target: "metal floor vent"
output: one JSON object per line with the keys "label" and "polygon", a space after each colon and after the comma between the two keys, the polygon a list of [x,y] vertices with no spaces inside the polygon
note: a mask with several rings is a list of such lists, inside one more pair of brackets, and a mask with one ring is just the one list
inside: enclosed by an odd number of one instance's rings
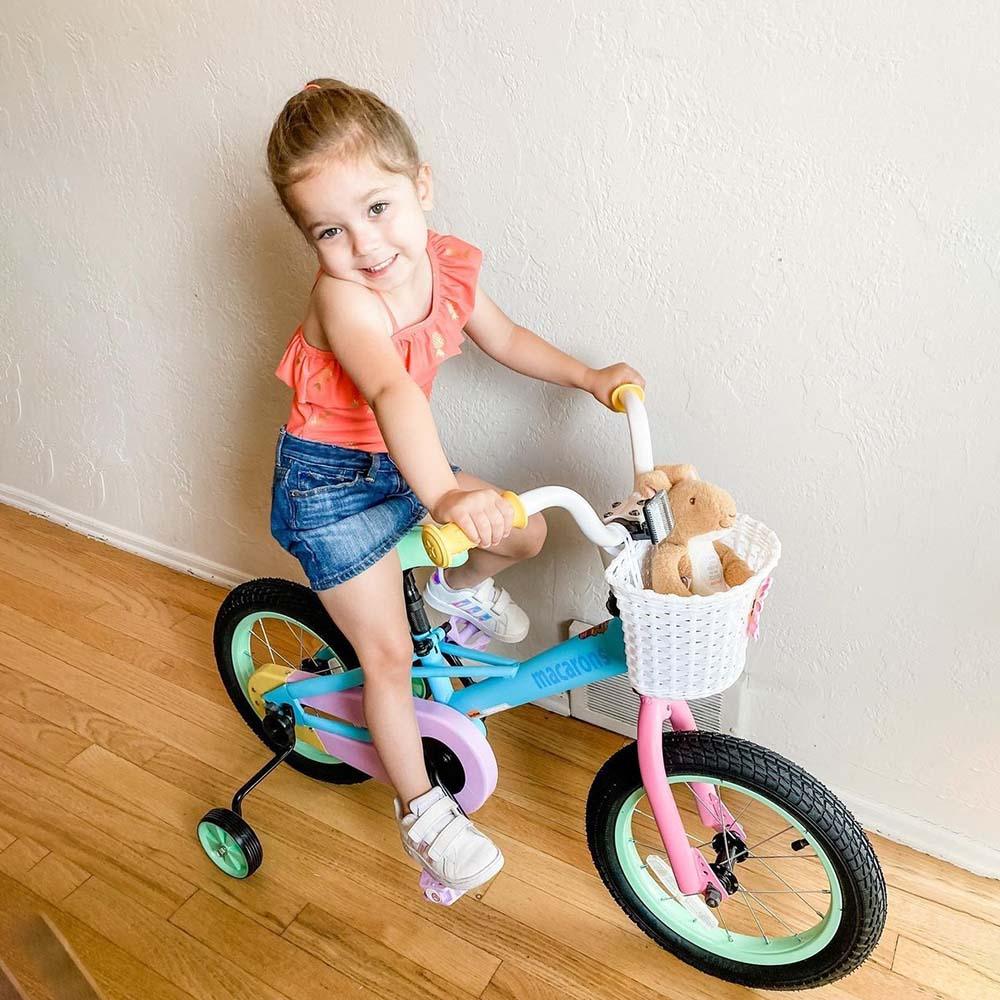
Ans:
{"label": "metal floor vent", "polygon": [[[628,737],[636,739],[636,722],[639,705],[639,697],[631,688],[627,675],[622,674],[570,691],[570,715]],[[728,691],[703,699],[691,700],[689,704],[699,730],[721,731],[723,726],[723,697],[727,702],[726,709],[729,716],[733,707],[729,702],[736,692],[732,687]]]}

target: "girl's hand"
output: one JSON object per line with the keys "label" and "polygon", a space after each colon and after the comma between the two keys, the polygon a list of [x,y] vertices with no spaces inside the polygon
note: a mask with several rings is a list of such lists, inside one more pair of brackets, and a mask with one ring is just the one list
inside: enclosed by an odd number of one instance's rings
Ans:
{"label": "girl's hand", "polygon": [[619,363],[600,369],[589,369],[582,388],[586,389],[602,404],[612,410],[611,395],[614,389],[624,383],[636,383],[645,389],[645,379],[632,367],[624,363]]}
{"label": "girl's hand", "polygon": [[513,526],[514,510],[511,504],[493,489],[478,489],[469,491],[451,490],[441,497],[430,512],[435,521],[442,524],[454,521],[479,548],[491,548],[509,535]]}

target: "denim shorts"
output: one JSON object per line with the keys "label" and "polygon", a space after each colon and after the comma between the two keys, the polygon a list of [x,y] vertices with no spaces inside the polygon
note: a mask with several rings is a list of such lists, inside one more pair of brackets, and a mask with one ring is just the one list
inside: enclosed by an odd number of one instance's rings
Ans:
{"label": "denim shorts", "polygon": [[363,451],[302,438],[288,433],[283,426],[278,433],[272,489],[271,534],[277,542],[299,560],[313,590],[320,591],[339,585],[366,570],[393,549],[407,531],[428,513],[410,488],[388,453]]}

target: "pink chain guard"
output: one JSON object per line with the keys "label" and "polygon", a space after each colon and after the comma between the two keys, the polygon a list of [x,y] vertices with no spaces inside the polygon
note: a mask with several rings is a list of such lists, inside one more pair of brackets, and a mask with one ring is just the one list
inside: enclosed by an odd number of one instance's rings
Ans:
{"label": "pink chain guard", "polygon": [[[475,812],[495,790],[498,776],[497,762],[492,748],[478,726],[467,717],[449,706],[423,698],[413,698],[420,735],[436,739],[449,748],[461,762],[465,775],[465,785],[454,796],[466,813]],[[367,743],[315,728],[316,735],[326,752],[386,784],[390,783],[373,743]],[[304,698],[300,703],[357,726],[365,727],[362,703],[362,687]],[[295,670],[287,679],[287,683],[315,678],[314,674]]]}

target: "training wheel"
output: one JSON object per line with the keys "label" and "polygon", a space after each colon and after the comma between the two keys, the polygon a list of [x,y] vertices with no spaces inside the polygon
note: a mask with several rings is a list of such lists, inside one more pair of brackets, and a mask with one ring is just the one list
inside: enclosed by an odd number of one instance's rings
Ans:
{"label": "training wheel", "polygon": [[421,874],[419,883],[424,892],[424,896],[429,901],[441,905],[450,906],[464,895],[465,890],[457,890],[447,886],[436,879],[425,869]]}
{"label": "training wheel", "polygon": [[246,879],[259,868],[263,857],[262,846],[254,830],[237,814],[230,809],[213,808],[202,818],[197,827],[198,838],[205,853],[220,870],[231,877],[239,879]]}

